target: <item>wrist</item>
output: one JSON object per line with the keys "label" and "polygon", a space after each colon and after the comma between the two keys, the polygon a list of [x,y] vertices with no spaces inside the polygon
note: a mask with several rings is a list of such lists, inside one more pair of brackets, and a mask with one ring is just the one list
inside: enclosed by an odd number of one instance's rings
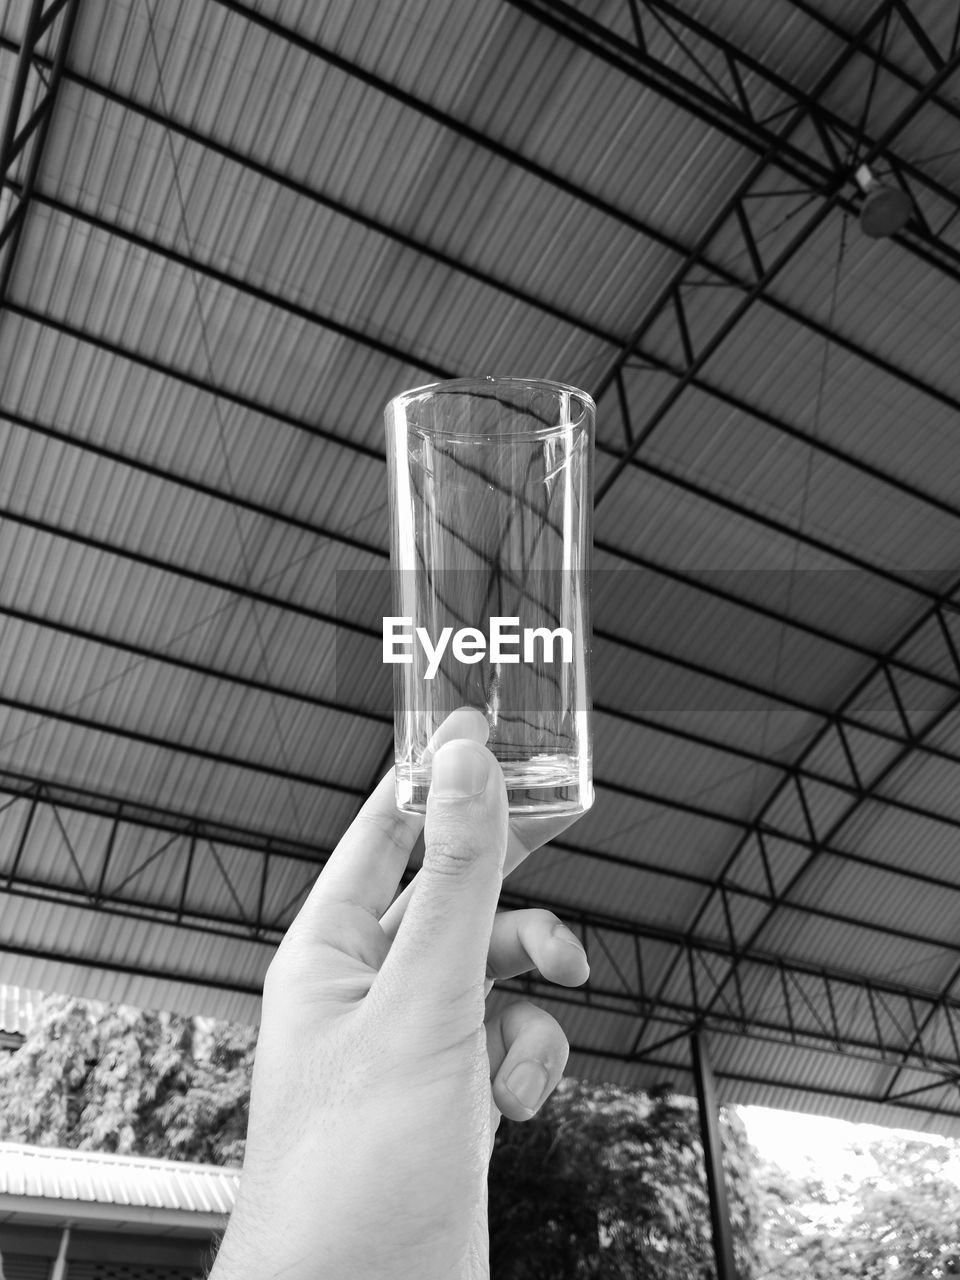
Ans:
{"label": "wrist", "polygon": [[241,1212],[233,1211],[206,1280],[297,1280],[323,1280],[326,1276],[343,1275],[363,1276],[363,1280],[451,1280],[490,1280],[488,1227],[484,1205],[483,1215],[478,1217],[461,1266],[455,1267],[446,1249],[440,1247],[435,1262],[422,1254],[405,1270],[402,1258],[395,1256],[379,1265],[370,1259],[356,1257],[357,1241],[354,1235],[340,1245],[334,1237],[329,1239],[309,1257],[290,1258],[287,1253],[287,1241],[279,1240],[269,1224],[252,1222]]}

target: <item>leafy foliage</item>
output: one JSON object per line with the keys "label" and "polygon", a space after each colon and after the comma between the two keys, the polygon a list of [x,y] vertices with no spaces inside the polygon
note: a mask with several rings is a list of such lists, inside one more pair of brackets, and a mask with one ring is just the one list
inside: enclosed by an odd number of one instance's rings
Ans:
{"label": "leafy foliage", "polygon": [[[501,1123],[491,1164],[489,1194],[492,1280],[714,1280],[708,1206],[696,1106],[664,1090],[647,1095],[566,1079],[537,1116],[526,1124]],[[252,1028],[59,996],[46,998],[22,1048],[0,1067],[0,1139],[217,1163],[242,1162],[256,1033]],[[947,1168],[957,1146],[891,1134],[862,1148],[867,1174],[833,1179],[810,1172],[798,1177],[759,1159],[735,1110],[722,1115],[727,1192],[740,1280],[942,1280],[960,1273],[960,1186]]]}
{"label": "leafy foliage", "polygon": [[914,1276],[938,1280],[960,1273],[960,1186],[945,1170],[955,1151],[952,1145],[892,1135],[857,1149],[869,1159],[874,1171],[856,1179],[847,1174],[833,1190],[817,1177],[794,1178],[771,1164],[763,1170],[763,1238],[759,1244],[766,1263],[757,1280],[778,1277],[812,1280],[913,1280]]}
{"label": "leafy foliage", "polygon": [[242,1160],[256,1032],[251,1028],[59,996],[48,996],[22,1047],[0,1069],[0,1138],[21,1142],[216,1163],[238,1163]]}
{"label": "leafy foliage", "polygon": [[[501,1125],[491,1165],[489,1192],[491,1235],[491,1273],[495,1280],[560,1280],[567,1277],[613,1280],[641,1275],[649,1280],[712,1280],[714,1273],[707,1192],[696,1108],[692,1102],[662,1091],[649,1098],[606,1086],[566,1080],[536,1117],[522,1126]],[[754,1243],[759,1233],[760,1188],[751,1174],[757,1160],[738,1117],[733,1113],[723,1116],[723,1135],[728,1197],[739,1269],[743,1280],[753,1277],[758,1260]]]}

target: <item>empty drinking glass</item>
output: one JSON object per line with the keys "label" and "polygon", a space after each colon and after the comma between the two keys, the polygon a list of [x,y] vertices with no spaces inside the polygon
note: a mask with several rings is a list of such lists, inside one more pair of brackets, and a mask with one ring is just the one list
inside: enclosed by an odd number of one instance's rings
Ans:
{"label": "empty drinking glass", "polygon": [[503,767],[512,814],[582,813],[593,802],[590,673],[591,636],[589,578],[592,539],[592,477],[595,407],[587,393],[559,383],[511,378],[481,378],[439,383],[404,392],[390,401],[385,410],[390,502],[393,614],[383,620],[383,658],[394,665],[397,802],[403,810],[425,811],[434,735],[453,710],[466,705],[482,710],[489,727],[488,745]]}

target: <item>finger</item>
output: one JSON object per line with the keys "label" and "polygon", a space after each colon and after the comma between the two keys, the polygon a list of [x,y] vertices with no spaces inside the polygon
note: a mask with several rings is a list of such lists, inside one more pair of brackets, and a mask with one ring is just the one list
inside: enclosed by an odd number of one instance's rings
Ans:
{"label": "finger", "polygon": [[[469,739],[485,745],[489,735],[489,726],[484,715],[476,708],[462,707],[451,713],[430,739],[423,757],[425,761],[432,758],[441,745],[458,738]],[[414,890],[415,879],[396,898],[382,916],[380,923],[388,938],[394,938]]]}
{"label": "finger", "polygon": [[434,756],[432,781],[427,804],[424,860],[395,939],[381,970],[381,988],[402,996],[404,1005],[423,1003],[439,1014],[471,990],[481,994],[487,954],[500,887],[507,840],[507,802],[505,782],[499,765],[489,749],[469,739],[445,743]]}
{"label": "finger", "polygon": [[[395,795],[395,773],[391,770],[364,804],[325,866],[300,914],[311,914],[334,903],[349,903],[361,906],[379,919],[393,898],[414,844],[423,827],[424,815],[397,810]],[[482,712],[475,708],[463,707],[452,712],[433,734],[423,757],[428,760],[445,741],[458,737],[471,737],[480,742],[486,741],[490,729]]]}
{"label": "finger", "polygon": [[[529,857],[532,852],[557,836],[579,818],[580,813],[571,818],[564,813],[563,817],[518,819],[512,817],[507,836],[507,855],[502,867],[504,879]],[[388,938],[396,938],[397,930],[413,894],[416,883],[416,876],[394,900],[380,920],[380,924]],[[517,827],[524,835],[518,836]]]}
{"label": "finger", "polygon": [[322,870],[298,917],[307,920],[314,914],[335,904],[350,903],[372,913],[378,919],[394,896],[414,843],[423,825],[424,815],[400,811],[396,806],[394,770],[390,770],[363,805]]}
{"label": "finger", "polygon": [[569,1056],[569,1045],[560,1024],[548,1013],[530,1002],[522,1000],[510,1004],[504,1010],[488,1019],[485,1024],[494,1103],[504,1115],[515,1121],[529,1120],[537,1112],[559,1083]]}
{"label": "finger", "polygon": [[[396,898],[382,917],[380,923],[388,938],[394,938],[399,927],[405,911],[413,894],[417,880],[416,876]],[[530,851],[519,839],[511,826],[508,832],[508,841],[504,867],[504,877],[514,870],[526,859]]]}
{"label": "finger", "polygon": [[[387,937],[391,939],[395,937],[405,911],[414,892],[419,871],[416,876],[395,899],[382,917],[380,923]],[[529,855],[530,851],[515,833],[511,824],[508,834],[508,841],[503,874],[505,877],[518,867]]]}
{"label": "finger", "polygon": [[575,935],[550,911],[543,909],[525,909],[512,911],[502,911],[496,914],[488,952],[487,977],[494,980],[510,978],[536,969],[547,980],[568,987],[580,986],[589,976],[589,965],[586,953]]}
{"label": "finger", "polygon": [[430,739],[422,757],[423,764],[430,761],[440,746],[449,741],[460,739],[470,739],[485,745],[489,736],[489,725],[482,711],[473,707],[460,707],[453,711],[442,723]]}

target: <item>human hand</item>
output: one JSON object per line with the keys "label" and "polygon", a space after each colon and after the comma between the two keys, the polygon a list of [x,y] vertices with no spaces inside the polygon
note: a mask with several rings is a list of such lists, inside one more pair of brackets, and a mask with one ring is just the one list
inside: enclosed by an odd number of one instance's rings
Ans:
{"label": "human hand", "polygon": [[427,809],[423,868],[401,898],[393,899],[424,818],[396,810],[392,772],[385,777],[335,850],[269,967],[253,1081],[246,1152],[238,1199],[210,1280],[404,1279],[451,1280],[486,1275],[486,1171],[500,1114],[529,1120],[560,1080],[568,1054],[567,1042],[556,1020],[529,1002],[518,1001],[484,1024],[484,997],[493,979],[537,969],[550,980],[572,987],[585,981],[589,969],[581,947],[554,933],[560,921],[544,910],[495,913],[509,848],[516,861],[538,840],[526,824],[510,832],[504,781],[497,761],[482,744],[487,728],[477,712],[445,727],[467,735],[444,743],[436,753]]}

